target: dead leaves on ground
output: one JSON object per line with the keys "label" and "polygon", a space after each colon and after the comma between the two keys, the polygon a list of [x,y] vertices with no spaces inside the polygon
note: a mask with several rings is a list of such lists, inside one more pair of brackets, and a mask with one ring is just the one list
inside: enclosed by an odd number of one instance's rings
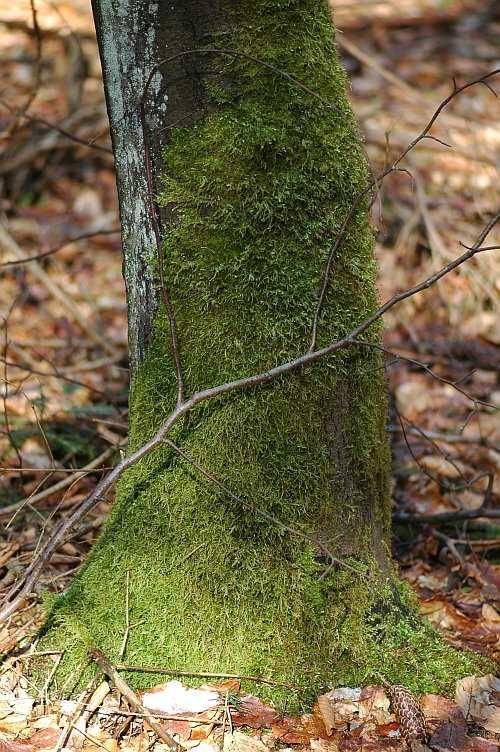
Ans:
{"label": "dead leaves on ground", "polygon": [[[142,701],[155,715],[183,749],[203,752],[264,752],[283,748],[319,752],[376,752],[383,750],[422,752],[426,750],[437,752],[498,752],[500,736],[500,680],[492,675],[481,677],[469,676],[457,683],[456,700],[432,694],[424,695],[418,703],[410,697],[410,714],[422,714],[425,721],[425,738],[404,741],[401,724],[408,726],[408,709],[399,710],[399,721],[394,712],[394,689],[375,686],[360,688],[337,688],[317,698],[310,713],[297,716],[283,714],[253,695],[241,695],[239,682],[235,680],[192,689],[175,680],[142,693]],[[94,691],[86,703],[79,700],[44,704],[30,694],[32,688],[17,670],[9,669],[0,678],[0,752],[36,752],[53,749],[77,752],[105,750],[109,752],[167,752],[168,748],[145,729],[141,719],[103,681]],[[479,732],[492,738],[483,738]]]}

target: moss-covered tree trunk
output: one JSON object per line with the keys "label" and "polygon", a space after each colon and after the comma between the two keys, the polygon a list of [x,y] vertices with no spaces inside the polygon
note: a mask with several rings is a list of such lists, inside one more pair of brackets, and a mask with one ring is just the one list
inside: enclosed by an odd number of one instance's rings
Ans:
{"label": "moss-covered tree trunk", "polygon": [[[130,571],[130,629],[126,657],[127,663],[267,675],[315,692],[328,683],[372,680],[377,672],[415,686],[437,686],[450,678],[450,655],[431,643],[428,632],[417,626],[390,566],[389,456],[386,438],[386,394],[380,359],[374,350],[351,348],[321,363],[249,391],[235,393],[200,405],[175,429],[175,442],[247,503],[239,504],[165,445],[129,470],[120,482],[111,518],[89,561],[65,597],[55,604],[48,639],[67,648],[61,667],[67,672],[84,663],[89,642],[117,657],[124,630],[125,586]],[[93,0],[115,151],[123,230],[132,370],[130,447],[141,447],[176,403],[176,386],[167,319],[158,289],[156,252],[144,170],[144,143],[136,106],[154,63],[189,49],[155,74],[147,101],[148,130],[158,200],[162,205],[163,266],[178,324],[180,353],[187,393],[269,368],[306,351],[326,261],[337,232],[368,175],[364,154],[345,92],[345,75],[338,62],[327,0],[160,0]],[[318,347],[346,334],[377,306],[373,241],[366,206],[361,206],[334,261],[331,281],[319,321]],[[136,673],[128,678],[138,686],[153,680]],[[198,48],[209,45],[220,52],[202,53]]]}

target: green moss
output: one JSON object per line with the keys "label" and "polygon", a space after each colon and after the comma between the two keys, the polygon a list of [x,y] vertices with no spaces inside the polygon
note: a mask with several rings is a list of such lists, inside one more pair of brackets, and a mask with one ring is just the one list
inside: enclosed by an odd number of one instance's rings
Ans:
{"label": "green moss", "polygon": [[[424,650],[431,633],[395,611],[393,591],[381,596],[381,568],[389,535],[388,453],[385,435],[386,397],[378,353],[354,349],[259,389],[233,395],[199,406],[173,433],[186,452],[257,508],[248,511],[226,496],[165,447],[154,452],[129,470],[120,483],[111,517],[85,568],[52,610],[45,642],[65,647],[62,676],[85,664],[89,642],[95,644],[116,660],[125,625],[125,582],[130,571],[130,633],[126,656],[127,663],[272,676],[300,687],[300,700],[333,683],[363,682],[379,671],[419,688],[436,688],[466,661],[441,646],[430,662],[416,664],[416,655]],[[173,218],[165,236],[165,266],[180,333],[180,347],[188,393],[266,368],[305,352],[323,270],[332,242],[353,200],[366,181],[366,164],[345,93],[345,77],[337,61],[327,5],[323,0],[271,1],[241,2],[232,10],[235,32],[223,45],[260,57],[304,82],[335,106],[331,108],[263,66],[243,58],[219,58],[209,111],[193,127],[175,130],[165,156],[164,202]],[[360,208],[335,263],[320,326],[320,345],[346,333],[376,307],[372,237],[365,206]],[[160,311],[147,360],[133,378],[130,448],[144,444],[175,404],[175,384],[166,317]],[[344,564],[327,570],[319,547],[263,518],[258,509],[324,543]],[[162,678],[136,674],[128,678],[137,686],[148,686]],[[280,690],[259,687],[259,693],[281,699]],[[375,625],[374,606],[389,612]]]}

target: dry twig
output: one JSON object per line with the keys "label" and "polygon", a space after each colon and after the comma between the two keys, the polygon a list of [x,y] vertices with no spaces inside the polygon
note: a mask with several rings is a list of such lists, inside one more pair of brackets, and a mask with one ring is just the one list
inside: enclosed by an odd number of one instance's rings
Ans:
{"label": "dry twig", "polygon": [[126,698],[132,709],[136,710],[144,717],[146,725],[163,741],[173,750],[180,750],[179,746],[175,741],[154,718],[149,712],[141,703],[138,697],[135,693],[121,677],[116,669],[102,651],[94,648],[90,653],[91,658],[97,663],[105,675],[109,677],[118,691]]}
{"label": "dry twig", "polygon": [[115,667],[121,671],[125,671],[142,673],[163,674],[169,676],[176,676],[196,678],[205,678],[230,679],[253,682],[263,684],[282,687],[295,691],[301,691],[297,688],[290,684],[277,681],[267,678],[258,676],[242,675],[214,672],[191,672],[173,669],[168,669],[160,667],[148,667],[119,664]]}
{"label": "dry twig", "polygon": [[392,297],[349,333],[342,338],[318,350],[308,352],[268,370],[196,392],[188,399],[177,405],[149,441],[121,461],[95,488],[69,517],[59,521],[46,543],[27,569],[23,576],[7,595],[5,604],[0,611],[0,619],[4,619],[14,612],[19,605],[30,592],[45,564],[59,544],[62,537],[98,503],[121,475],[126,470],[163,443],[174,425],[198,405],[208,400],[242,390],[264,385],[278,378],[313,364],[334,353],[351,346],[353,341],[366,331],[388,311],[400,302],[432,286],[445,276],[483,250],[481,246],[490,231],[500,219],[500,211],[485,226],[473,247],[451,262],[418,284]]}

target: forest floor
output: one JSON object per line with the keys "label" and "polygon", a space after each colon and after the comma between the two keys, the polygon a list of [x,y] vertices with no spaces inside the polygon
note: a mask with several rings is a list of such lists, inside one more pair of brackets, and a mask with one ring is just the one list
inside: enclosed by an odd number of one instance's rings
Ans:
{"label": "forest floor", "polygon": [[[1,397],[0,402],[0,595],[5,595],[33,558],[41,539],[86,496],[119,455],[127,433],[127,337],[115,184],[99,64],[89,6],[85,0],[45,0],[37,5],[38,34],[34,33],[30,1],[0,2],[0,149],[0,314],[3,320],[0,348]],[[484,252],[438,285],[405,301],[386,316],[387,375],[391,394],[390,425],[394,462],[394,553],[402,574],[418,595],[421,611],[452,645],[500,660],[500,317],[500,254]],[[422,129],[452,88],[500,66],[500,18],[496,4],[474,0],[410,0],[361,2],[336,0],[338,42],[352,84],[351,96],[375,175],[394,159]],[[499,211],[500,104],[488,87],[479,84],[452,101],[431,133],[452,148],[429,138],[412,151],[404,165],[413,174],[396,173],[381,185],[374,211],[382,300],[418,282],[460,254],[460,243],[471,245],[489,218]],[[141,701],[184,749],[241,751],[288,747],[322,751],[404,749],[404,721],[384,687],[341,688],[319,698],[311,714],[294,719],[243,694],[239,678],[228,678],[193,695],[177,682]],[[30,598],[0,629],[0,752],[32,752],[39,749],[161,750],[169,745],[149,730],[136,706],[99,679],[78,701],[49,702],[50,677],[43,688],[31,685],[22,670],[36,648],[36,632],[43,618],[39,601]],[[429,695],[420,699],[434,749],[493,750],[500,748],[500,679],[472,677],[458,685],[455,700]],[[61,545],[43,571],[36,589],[63,592],[86,556],[109,510],[112,498],[100,503]],[[491,246],[500,241],[498,229],[488,239]]]}

